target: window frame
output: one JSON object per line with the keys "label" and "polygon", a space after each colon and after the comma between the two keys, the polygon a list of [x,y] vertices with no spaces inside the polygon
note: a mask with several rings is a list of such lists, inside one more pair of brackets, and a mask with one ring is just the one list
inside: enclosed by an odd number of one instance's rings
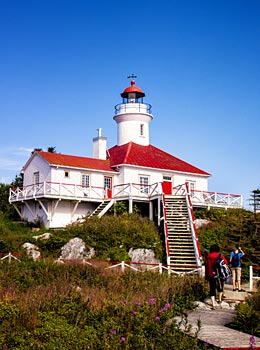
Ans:
{"label": "window frame", "polygon": [[139,175],[140,192],[141,193],[148,194],[149,192],[149,176],[145,175]]}
{"label": "window frame", "polygon": [[[90,174],[86,174],[82,173],[81,176],[81,186],[84,187],[90,187]],[[84,181],[83,179],[85,178],[89,180],[88,181]]]}
{"label": "window frame", "polygon": [[33,181],[34,185],[39,185],[40,181],[40,173],[41,172],[37,171],[33,173]]}
{"label": "window frame", "polygon": [[[112,189],[112,177],[110,176],[104,176],[104,188]],[[109,186],[107,186],[107,180],[109,180]]]}
{"label": "window frame", "polygon": [[191,180],[187,180],[186,182],[188,183],[188,190],[191,197],[194,197],[195,195],[196,186],[196,182]]}

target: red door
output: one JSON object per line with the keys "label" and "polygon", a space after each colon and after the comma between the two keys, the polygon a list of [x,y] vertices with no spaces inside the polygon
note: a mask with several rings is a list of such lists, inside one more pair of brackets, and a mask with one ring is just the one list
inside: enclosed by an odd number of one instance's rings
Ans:
{"label": "red door", "polygon": [[172,193],[172,182],[168,181],[163,181],[162,183],[162,187],[164,194],[168,194],[171,195]]}

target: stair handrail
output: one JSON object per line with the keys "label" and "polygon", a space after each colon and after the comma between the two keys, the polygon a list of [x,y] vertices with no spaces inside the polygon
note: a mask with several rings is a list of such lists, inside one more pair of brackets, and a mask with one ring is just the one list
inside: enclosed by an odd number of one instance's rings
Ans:
{"label": "stair handrail", "polygon": [[167,259],[167,264],[169,267],[170,263],[170,249],[169,245],[168,228],[167,220],[166,211],[165,194],[163,192],[162,197],[163,208],[164,228],[165,240],[165,244]]}
{"label": "stair handrail", "polygon": [[[101,211],[98,215],[99,219],[101,217],[111,208],[115,201],[114,199],[111,199],[107,204]],[[103,204],[105,202],[104,200]]]}
{"label": "stair handrail", "polygon": [[190,194],[189,190],[189,186],[188,182],[185,182],[184,186],[185,192],[186,201],[188,210],[189,219],[190,223],[194,247],[195,253],[196,262],[198,266],[202,266],[202,261],[203,261],[201,252],[200,247],[197,230],[196,230],[194,213],[192,207],[191,197]]}

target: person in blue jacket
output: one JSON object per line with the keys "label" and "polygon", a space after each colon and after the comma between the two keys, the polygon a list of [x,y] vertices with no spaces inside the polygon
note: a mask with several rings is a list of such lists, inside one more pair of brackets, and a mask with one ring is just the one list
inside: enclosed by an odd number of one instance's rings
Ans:
{"label": "person in blue jacket", "polygon": [[230,260],[232,273],[233,287],[233,291],[239,290],[237,291],[241,292],[245,291],[241,289],[241,277],[242,273],[241,264],[241,260],[245,254],[241,247],[239,246],[235,246],[233,251],[231,252],[230,256]]}

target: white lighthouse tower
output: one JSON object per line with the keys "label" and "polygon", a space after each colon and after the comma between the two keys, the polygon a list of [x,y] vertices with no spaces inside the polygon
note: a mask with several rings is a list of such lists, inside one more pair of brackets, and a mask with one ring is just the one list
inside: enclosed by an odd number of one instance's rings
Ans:
{"label": "white lighthouse tower", "polygon": [[113,118],[117,124],[117,145],[120,146],[132,142],[144,146],[149,146],[149,124],[153,117],[151,113],[151,105],[143,103],[143,98],[145,94],[139,87],[135,86],[135,82],[133,79],[131,82],[131,86],[128,87],[120,94],[123,99],[122,103],[115,106],[115,115]]}

